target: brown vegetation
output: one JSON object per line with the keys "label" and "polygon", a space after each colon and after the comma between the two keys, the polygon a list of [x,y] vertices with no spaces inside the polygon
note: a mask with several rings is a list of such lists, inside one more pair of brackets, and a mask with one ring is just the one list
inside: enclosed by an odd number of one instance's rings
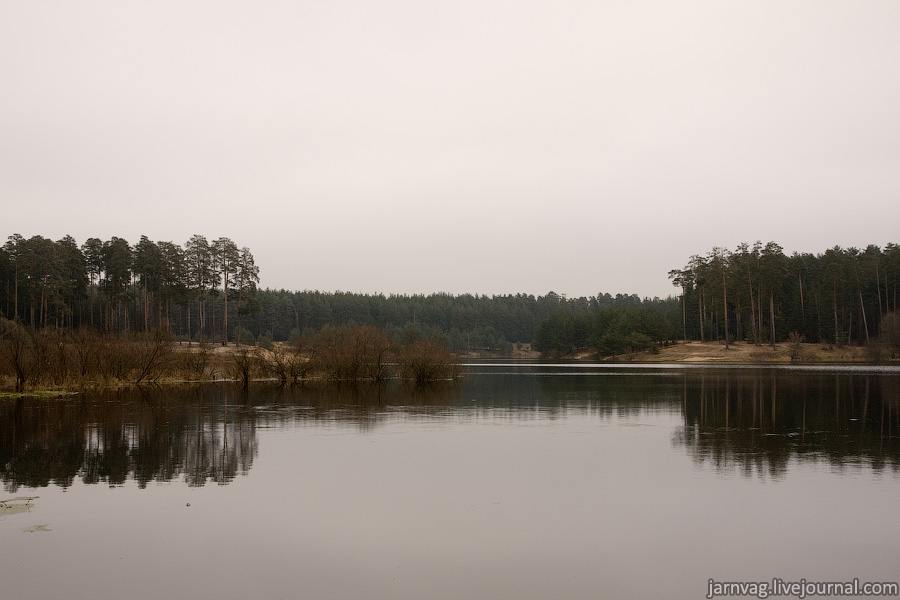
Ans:
{"label": "brown vegetation", "polygon": [[104,336],[93,330],[62,331],[51,328],[37,330],[3,319],[0,323],[0,375],[12,376],[16,391],[23,391],[26,387],[75,385],[80,386],[91,384],[101,385],[126,382],[135,383],[154,381],[170,376],[176,363],[174,347],[169,336],[162,331],[133,334],[129,336]]}
{"label": "brown vegetation", "polygon": [[867,348],[852,346],[838,346],[831,344],[817,344],[795,341],[785,343],[777,343],[774,348],[762,348],[750,342],[731,342],[727,350],[723,342],[698,342],[682,343],[661,347],[657,354],[642,353],[615,358],[635,362],[704,364],[708,363],[731,364],[783,364],[798,363],[802,364],[829,363],[867,363],[873,361]]}
{"label": "brown vegetation", "polygon": [[429,341],[420,340],[404,346],[398,353],[399,369],[401,376],[411,379],[419,383],[455,378],[459,375],[460,365],[453,358],[449,351],[445,346]]}
{"label": "brown vegetation", "polygon": [[269,348],[245,345],[217,346],[210,344],[178,344],[162,330],[121,336],[103,335],[91,329],[69,331],[47,328],[36,330],[8,320],[0,320],[0,381],[6,379],[18,392],[37,387],[95,387],[165,381],[193,381],[224,379],[238,380],[246,387],[252,379],[275,379],[283,384],[312,379],[332,381],[384,381],[393,377],[409,378],[419,383],[455,377],[459,372],[457,358],[444,346],[433,341],[413,340],[400,345],[392,342],[385,332],[371,325],[327,327],[292,346],[276,343]]}
{"label": "brown vegetation", "polygon": [[354,326],[324,327],[315,334],[310,343],[310,368],[332,380],[359,380],[382,381],[390,376],[389,365],[393,358],[393,345],[385,332],[371,325]]}

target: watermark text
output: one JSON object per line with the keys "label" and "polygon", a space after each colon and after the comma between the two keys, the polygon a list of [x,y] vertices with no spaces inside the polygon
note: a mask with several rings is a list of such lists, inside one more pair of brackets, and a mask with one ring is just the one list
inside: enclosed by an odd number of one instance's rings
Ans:
{"label": "watermark text", "polygon": [[900,596],[900,585],[896,582],[861,582],[857,579],[841,582],[820,582],[803,579],[796,581],[787,581],[774,577],[771,581],[722,582],[709,579],[706,598],[710,600],[719,597],[750,597],[764,599],[771,597],[792,597],[801,600],[810,597],[853,597],[893,597]]}

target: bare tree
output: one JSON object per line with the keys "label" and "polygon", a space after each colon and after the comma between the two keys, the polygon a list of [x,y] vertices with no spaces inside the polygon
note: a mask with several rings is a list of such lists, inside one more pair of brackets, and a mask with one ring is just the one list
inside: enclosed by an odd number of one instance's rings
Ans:
{"label": "bare tree", "polygon": [[0,359],[13,371],[15,379],[15,388],[16,392],[24,391],[26,381],[31,378],[37,366],[35,354],[35,347],[34,332],[19,324],[5,319],[0,319]]}

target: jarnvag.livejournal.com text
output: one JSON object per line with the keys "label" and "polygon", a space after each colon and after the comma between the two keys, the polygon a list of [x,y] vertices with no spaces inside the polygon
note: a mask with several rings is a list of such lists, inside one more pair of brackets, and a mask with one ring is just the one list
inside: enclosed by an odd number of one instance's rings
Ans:
{"label": "jarnvag.livejournal.com text", "polygon": [[900,595],[900,585],[896,582],[862,582],[858,579],[841,582],[830,582],[808,581],[804,578],[797,581],[787,581],[777,578],[767,581],[720,582],[713,579],[708,579],[708,590],[706,598],[711,599],[719,597],[749,597],[763,599],[771,597],[793,597],[802,600],[809,597],[894,597]]}

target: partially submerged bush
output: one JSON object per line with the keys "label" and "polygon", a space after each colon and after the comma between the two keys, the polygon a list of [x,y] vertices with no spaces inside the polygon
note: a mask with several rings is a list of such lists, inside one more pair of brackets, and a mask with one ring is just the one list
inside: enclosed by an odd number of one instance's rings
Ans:
{"label": "partially submerged bush", "polygon": [[1,319],[0,324],[0,369],[15,380],[15,391],[23,391],[27,385],[32,387],[41,382],[56,384],[64,382],[69,375],[69,357],[61,335],[54,329],[34,330],[12,321]]}
{"label": "partially submerged bush", "polygon": [[103,337],[95,330],[90,328],[80,328],[68,334],[69,343],[70,360],[74,365],[79,378],[82,382],[91,374],[96,372],[98,361],[98,356],[104,341]]}
{"label": "partially submerged bush", "polygon": [[211,344],[201,343],[194,347],[183,348],[181,352],[176,353],[175,360],[175,371],[182,374],[185,379],[194,380],[201,380],[211,378],[210,368],[213,352]]}
{"label": "partially submerged bush", "polygon": [[245,389],[248,387],[249,381],[256,370],[259,363],[258,353],[255,348],[242,345],[236,348],[230,357],[229,370],[232,378],[240,381]]}
{"label": "partially submerged bush", "polygon": [[398,352],[399,372],[401,377],[413,379],[418,383],[422,383],[440,380],[451,379],[459,375],[460,366],[447,347],[435,342],[420,340],[405,346]]}
{"label": "partially submerged bush", "polygon": [[299,341],[293,348],[278,343],[269,351],[260,348],[257,352],[260,362],[260,366],[266,375],[275,377],[283,384],[289,381],[294,383],[306,377],[310,370],[310,361],[300,354],[302,346]]}
{"label": "partially submerged bush", "polygon": [[238,345],[221,353],[209,343],[176,346],[171,337],[162,330],[118,336],[104,336],[90,329],[65,332],[51,328],[35,330],[7,320],[0,320],[0,375],[13,379],[17,391],[40,385],[99,385],[156,381],[166,377],[193,380],[209,379],[219,372],[246,385],[255,377],[273,377],[284,383],[293,383],[314,376],[333,381],[383,381],[397,375],[420,382],[448,379],[458,375],[459,369],[456,358],[445,345],[435,340],[416,339],[395,345],[384,331],[371,325],[326,327],[309,337],[301,335],[295,346],[289,347],[277,342],[268,349],[258,346]]}
{"label": "partially submerged bush", "polygon": [[335,327],[329,326],[324,327],[315,334],[310,344],[310,369],[323,374],[326,378],[339,381],[384,380],[390,376],[389,366],[393,358],[391,341],[385,332],[371,325],[365,325],[356,327],[346,326]]}
{"label": "partially submerged bush", "polygon": [[173,340],[163,329],[147,333],[139,333],[121,337],[106,337],[96,344],[96,366],[92,373],[90,369],[81,377],[100,381],[141,383],[147,381],[157,381],[170,373],[174,355]]}
{"label": "partially submerged bush", "polygon": [[92,330],[78,330],[66,333],[50,328],[35,330],[4,319],[0,324],[0,364],[15,381],[16,391],[23,391],[25,386],[78,384],[82,385],[88,382],[134,382],[155,381],[167,374],[174,352],[172,340],[164,331],[136,334],[123,337],[102,336]]}
{"label": "partially submerged bush", "polygon": [[30,377],[32,373],[38,366],[34,350],[34,332],[17,323],[4,319],[0,319],[0,360],[5,372],[12,375],[15,380],[15,388],[17,392],[24,390],[25,383]]}
{"label": "partially submerged bush", "polygon": [[133,382],[138,383],[145,381],[155,381],[161,378],[165,373],[166,367],[171,360],[174,352],[173,344],[170,336],[162,328],[152,332],[135,335],[132,341],[132,347],[135,353],[135,359],[136,367]]}

